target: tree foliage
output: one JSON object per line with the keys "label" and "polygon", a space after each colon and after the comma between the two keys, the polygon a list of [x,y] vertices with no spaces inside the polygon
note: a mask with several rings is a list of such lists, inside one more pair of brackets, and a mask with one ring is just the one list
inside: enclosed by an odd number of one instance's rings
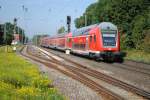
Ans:
{"label": "tree foliage", "polygon": [[[14,25],[9,22],[4,23],[6,24],[1,24],[0,27],[0,45],[3,44],[9,44],[9,46],[14,38],[13,33],[14,35]],[[23,42],[25,38],[25,34],[23,29],[18,26],[17,25],[15,29],[16,33],[16,34],[20,34],[20,42]],[[23,36],[23,40],[22,38]]]}
{"label": "tree foliage", "polygon": [[122,37],[121,36],[122,49],[133,48],[142,50],[144,48],[142,47],[145,37],[148,33],[144,32],[150,28],[150,1],[148,0],[99,0],[99,1],[90,5],[86,8],[86,10],[83,15],[76,19],[75,20],[75,26],[78,28],[85,26],[85,14],[87,17],[87,25],[89,25],[102,22],[105,21],[111,22],[117,25]]}
{"label": "tree foliage", "polygon": [[65,27],[63,26],[59,28],[57,33],[60,34],[65,32]]}
{"label": "tree foliage", "polygon": [[40,44],[40,40],[41,38],[49,36],[49,35],[44,34],[42,35],[41,35],[37,34],[39,35],[34,35],[32,39],[33,44],[35,45],[39,45]]}
{"label": "tree foliage", "polygon": [[146,35],[143,42],[142,46],[144,51],[150,53],[150,29],[143,32],[146,34]]}

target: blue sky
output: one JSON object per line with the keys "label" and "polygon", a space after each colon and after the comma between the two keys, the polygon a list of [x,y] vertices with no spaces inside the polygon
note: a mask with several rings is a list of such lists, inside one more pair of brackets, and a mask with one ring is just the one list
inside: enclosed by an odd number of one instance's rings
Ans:
{"label": "blue sky", "polygon": [[[56,34],[56,30],[61,26],[65,26],[66,28],[66,16],[69,15],[72,17],[72,30],[75,29],[74,23],[74,19],[82,15],[84,12],[87,6],[97,1],[98,0],[0,0],[0,6],[2,7],[0,10],[0,23],[9,22],[13,23],[13,20],[15,17],[18,18],[18,26],[20,26],[25,29],[26,33],[27,36],[31,37],[35,34],[39,33],[43,33],[51,35],[52,34]],[[29,11],[24,11],[23,8],[23,4],[25,9],[26,7],[28,10]]]}

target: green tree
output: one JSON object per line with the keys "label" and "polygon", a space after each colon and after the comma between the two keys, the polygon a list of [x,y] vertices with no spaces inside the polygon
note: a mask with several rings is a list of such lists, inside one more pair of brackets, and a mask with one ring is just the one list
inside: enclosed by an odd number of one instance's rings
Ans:
{"label": "green tree", "polygon": [[8,23],[5,23],[6,31],[5,29],[6,35],[6,39],[5,43],[10,44],[11,44],[11,43],[13,39],[13,27],[14,27],[10,22],[6,22]]}
{"label": "green tree", "polygon": [[85,26],[85,21],[84,16],[80,16],[80,18],[75,19],[75,24],[76,22],[75,26],[78,28]]}
{"label": "green tree", "polygon": [[64,33],[65,31],[65,27],[63,26],[58,29],[58,34]]}
{"label": "green tree", "polygon": [[0,25],[0,45],[2,45],[4,41],[3,37],[4,33],[4,27],[1,23]]}
{"label": "green tree", "polygon": [[150,53],[150,29],[146,30],[144,32],[146,35],[143,41],[143,42],[142,46],[144,51]]}
{"label": "green tree", "polygon": [[[0,35],[1,38],[0,43],[3,44],[7,43],[9,46],[14,38],[14,34],[13,36],[14,32],[14,25],[9,22],[4,23],[6,24],[1,24],[1,37]],[[23,37],[22,41],[23,40],[25,39],[25,34],[23,29],[17,26],[16,25],[16,30],[15,28],[16,34],[20,34],[20,37]],[[20,40],[21,42],[21,39]]]}
{"label": "green tree", "polygon": [[89,25],[102,22],[104,21],[108,21],[113,23],[117,25],[122,37],[121,40],[122,45],[121,47],[125,49],[129,48],[133,48],[140,49],[144,47],[140,46],[143,44],[144,39],[146,35],[144,32],[146,30],[150,28],[150,5],[149,7],[150,1],[148,0],[99,0],[99,1],[90,5],[86,8],[86,10],[83,15],[76,19],[75,20],[75,26],[78,28],[83,27],[85,22],[86,21],[84,19],[86,14],[87,18],[87,24]]}
{"label": "green tree", "polygon": [[37,34],[39,35],[34,35],[32,39],[32,41],[34,45],[40,45],[40,40],[42,37],[46,37],[50,35],[45,34],[41,35]]}

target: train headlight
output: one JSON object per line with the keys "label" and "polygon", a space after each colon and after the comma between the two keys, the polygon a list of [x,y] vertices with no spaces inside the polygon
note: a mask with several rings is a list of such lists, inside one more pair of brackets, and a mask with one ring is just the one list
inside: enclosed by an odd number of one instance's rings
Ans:
{"label": "train headlight", "polygon": [[108,48],[108,50],[113,50],[110,48]]}

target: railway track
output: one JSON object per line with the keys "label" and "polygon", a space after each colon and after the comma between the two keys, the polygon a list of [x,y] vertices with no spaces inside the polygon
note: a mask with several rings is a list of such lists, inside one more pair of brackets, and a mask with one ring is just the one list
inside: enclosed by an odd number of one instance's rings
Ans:
{"label": "railway track", "polygon": [[[120,64],[119,63],[116,63],[112,64],[108,64],[114,67],[118,67],[123,69],[132,71],[133,73],[133,71],[136,72],[141,73],[145,75],[149,75],[150,77],[150,69],[148,68],[143,68],[136,66],[129,65],[124,63]],[[103,64],[104,64],[104,63],[103,62]]]}
{"label": "railway track", "polygon": [[67,65],[64,64],[59,62],[55,59],[49,60],[45,58],[45,59],[40,57],[37,55],[31,53],[31,50],[30,52],[28,47],[27,50],[28,55],[24,54],[21,50],[21,55],[22,55],[28,58],[33,59],[33,60],[41,63],[45,65],[53,68],[60,71],[61,72],[81,82],[89,87],[94,90],[104,98],[104,100],[123,100],[123,98],[116,94],[115,94],[107,89],[103,87],[97,83],[86,77],[82,74],[78,72],[78,70],[71,66]]}
{"label": "railway track", "polygon": [[150,64],[141,62],[134,61],[130,60],[126,60],[126,61],[123,62],[125,63],[116,63],[112,64],[118,67],[122,67],[121,68],[133,71],[143,73],[141,74],[149,75],[150,77]]}
{"label": "railway track", "polygon": [[[126,60],[128,61],[125,61],[125,63],[121,63],[128,66],[135,67],[142,70],[149,70],[150,72],[150,64],[148,63],[138,62],[130,60]],[[144,65],[144,66],[143,67],[143,65]]]}
{"label": "railway track", "polygon": [[[111,65],[112,67],[116,67],[126,70],[131,71],[134,72],[132,71],[139,73],[150,76],[150,66],[149,68],[150,64],[146,63],[139,62],[127,60],[126,62],[122,63],[108,63],[100,62],[103,64],[107,65]],[[44,48],[42,49],[49,50],[45,48]],[[51,53],[55,54],[52,52],[51,52]],[[56,55],[59,56],[61,55]],[[143,66],[144,63],[144,68]]]}
{"label": "railway track", "polygon": [[[80,71],[91,76],[104,81],[111,84],[116,86],[119,87],[120,87],[128,91],[130,91],[134,93],[144,97],[145,98],[150,99],[150,93],[146,91],[134,86],[121,81],[112,77],[107,75],[95,70],[91,69],[88,67],[84,65],[82,65],[76,62],[61,56],[57,55],[58,56],[61,58],[65,59],[64,60],[69,62],[75,65],[76,66],[78,66],[74,69]],[[49,51],[47,49],[46,49],[45,49],[48,53]],[[54,54],[55,55],[53,52],[50,52],[50,53]],[[56,62],[56,59],[55,60]]]}

